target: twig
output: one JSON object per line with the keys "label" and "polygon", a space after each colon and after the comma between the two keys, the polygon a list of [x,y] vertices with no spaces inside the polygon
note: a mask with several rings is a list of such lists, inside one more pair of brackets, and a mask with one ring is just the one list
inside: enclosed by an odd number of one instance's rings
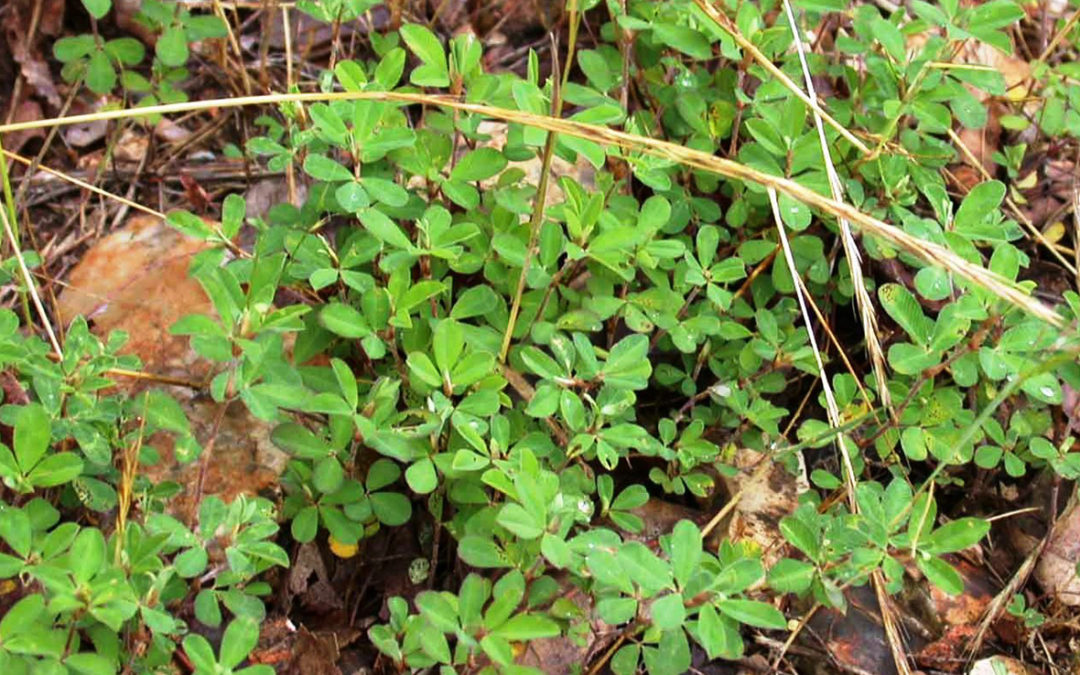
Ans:
{"label": "twig", "polygon": [[1061,30],[1056,33],[1050,42],[1038,57],[1038,62],[1044,62],[1054,50],[1068,34],[1080,19],[1080,9],[1077,9],[1069,18]]}

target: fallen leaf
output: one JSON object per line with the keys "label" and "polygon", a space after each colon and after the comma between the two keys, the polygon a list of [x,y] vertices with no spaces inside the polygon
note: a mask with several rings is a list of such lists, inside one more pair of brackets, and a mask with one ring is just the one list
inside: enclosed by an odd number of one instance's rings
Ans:
{"label": "fallen leaf", "polygon": [[1074,493],[1065,510],[1057,519],[1045,548],[1034,570],[1034,577],[1046,593],[1053,594],[1060,603],[1069,606],[1080,606],[1080,578],[1077,574],[1077,562],[1080,558],[1080,503]]}
{"label": "fallen leaf", "polygon": [[998,655],[980,660],[974,663],[968,673],[968,675],[1031,675],[1037,671],[1030,669],[1020,661],[1006,656]]}
{"label": "fallen leaf", "polygon": [[472,25],[485,34],[497,27],[499,31],[507,35],[516,36],[527,34],[535,36],[542,35],[554,26],[561,17],[564,3],[545,0],[469,0],[468,5]]}
{"label": "fallen leaf", "polygon": [[810,488],[801,462],[802,473],[797,476],[790,473],[787,469],[764,454],[748,449],[738,449],[731,463],[739,472],[733,476],[722,478],[729,495],[741,495],[733,510],[727,525],[727,535],[732,541],[749,540],[762,550],[765,567],[770,568],[784,553],[786,542],[779,530],[779,520],[794,512],[798,505],[798,496]]}
{"label": "fallen leaf", "polygon": [[[38,128],[8,133],[3,136],[3,148],[13,152],[19,152],[28,141],[35,138],[44,139],[46,135],[44,129]],[[14,123],[32,121],[43,119],[44,115],[40,105],[34,99],[26,99],[15,108],[12,120]]]}
{"label": "fallen leaf", "polygon": [[846,593],[849,604],[846,614],[834,609],[820,609],[813,614],[808,623],[809,630],[800,634],[803,641],[815,646],[820,644],[818,640],[823,640],[829,656],[839,664],[843,672],[873,673],[877,675],[892,675],[897,672],[878,611],[877,599],[870,585],[849,588]]}
{"label": "fallen leaf", "polygon": [[916,663],[921,667],[946,672],[960,672],[967,663],[964,652],[970,639],[975,635],[977,628],[973,625],[951,626],[940,639],[931,643],[920,650],[914,655]]}
{"label": "fallen leaf", "polygon": [[3,28],[12,57],[20,65],[20,71],[27,84],[39,95],[55,108],[62,107],[62,99],[53,81],[49,65],[29,30],[33,6],[23,2],[11,2],[3,16]]}
{"label": "fallen leaf", "polygon": [[593,616],[593,597],[569,585],[563,593],[563,598],[570,600],[580,613],[578,621],[588,623],[587,630],[580,632],[571,631],[571,635],[565,635],[528,641],[517,660],[518,664],[539,669],[547,675],[569,675],[580,672],[583,664],[591,663],[595,659],[615,640],[622,629],[611,626]]}
{"label": "fallen leaf", "polygon": [[174,514],[188,514],[193,510],[199,480],[204,479],[202,495],[218,495],[226,504],[241,494],[255,495],[275,487],[289,459],[270,439],[273,425],[254,418],[240,402],[232,402],[221,416],[221,405],[201,396],[185,396],[185,391],[180,390],[175,392],[196,437],[204,448],[213,437],[214,447],[203,478],[202,461],[183,461],[176,455],[173,435],[163,433],[152,436],[147,442],[159,456],[158,462],[140,467],[140,473],[155,484],[165,481],[177,482],[184,491],[169,502],[169,510]]}

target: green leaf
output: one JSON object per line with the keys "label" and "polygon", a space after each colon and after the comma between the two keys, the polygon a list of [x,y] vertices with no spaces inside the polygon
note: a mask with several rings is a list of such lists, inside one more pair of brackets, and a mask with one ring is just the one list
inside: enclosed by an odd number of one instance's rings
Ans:
{"label": "green leaf", "polygon": [[85,34],[69,37],[64,37],[57,40],[53,45],[53,54],[56,59],[62,63],[68,63],[84,57],[88,55],[96,49],[97,45],[92,35]]}
{"label": "green leaf", "polygon": [[402,230],[387,216],[379,210],[372,208],[368,208],[359,212],[360,219],[364,227],[373,235],[387,244],[400,249],[409,250],[413,248],[412,243]]}
{"label": "green leaf", "polygon": [[51,420],[48,414],[42,406],[31,402],[20,409],[14,425],[14,453],[21,471],[26,472],[33,468],[41,459],[47,451],[51,437]]}
{"label": "green leaf", "polygon": [[405,478],[406,482],[413,491],[419,494],[427,494],[433,492],[438,485],[438,476],[434,464],[430,458],[424,458],[409,466],[405,472]]}
{"label": "green leaf", "polygon": [[423,591],[416,596],[415,603],[422,616],[436,629],[445,633],[453,633],[458,629],[459,625],[457,612],[454,607],[441,592],[431,591]]}
{"label": "green leaf", "polygon": [[499,300],[494,290],[489,285],[478,285],[469,288],[460,295],[451,312],[451,318],[460,320],[485,315],[495,310],[498,306]]}
{"label": "green leaf", "polygon": [[819,553],[819,544],[817,535],[804,523],[799,518],[788,516],[781,519],[779,526],[781,532],[787,541],[804,553],[812,560],[816,560]]}
{"label": "green leaf", "polygon": [[31,521],[27,513],[22,509],[13,506],[9,506],[0,512],[0,536],[16,554],[25,558],[30,554],[33,533]]}
{"label": "green leaf", "polygon": [[105,50],[111,58],[126,66],[134,66],[139,64],[143,59],[145,55],[145,50],[141,42],[134,38],[118,38],[107,42],[105,46]]}
{"label": "green leaf", "polygon": [[222,621],[222,615],[216,594],[212,589],[203,589],[195,596],[194,607],[196,619],[205,625],[216,628],[220,626]]}
{"label": "green leaf", "polygon": [[298,457],[309,459],[319,459],[327,456],[330,452],[330,447],[326,442],[316,436],[308,429],[298,424],[290,422],[277,426],[270,435],[273,443],[283,450]]}
{"label": "green leaf", "polygon": [[992,0],[972,8],[968,17],[967,28],[972,31],[988,31],[1006,27],[1025,17],[1025,11],[1013,0]]}
{"label": "green leaf", "polygon": [[198,545],[182,552],[175,557],[173,561],[173,565],[178,575],[182,578],[193,578],[203,573],[208,563],[208,555],[206,550]]}
{"label": "green leaf", "polygon": [[34,629],[37,619],[45,611],[45,603],[43,595],[35,593],[25,596],[8,609],[0,622],[0,640],[7,641],[16,635],[27,632]]}
{"label": "green leaf", "polygon": [[994,180],[981,183],[972,188],[962,202],[954,218],[954,226],[961,231],[980,225],[988,216],[999,208],[1004,198],[1006,190],[1005,186],[1002,182]]}
{"label": "green leaf", "polygon": [[809,589],[814,577],[815,569],[813,565],[802,561],[791,559],[781,559],[768,571],[768,582],[770,587],[782,593],[795,593],[800,594]]}
{"label": "green leaf", "polygon": [[464,181],[468,182],[481,181],[491,177],[499,173],[507,166],[508,162],[502,152],[490,147],[482,147],[471,151],[464,155],[453,168],[450,174],[451,181]]}
{"label": "green leaf", "polygon": [[394,492],[378,492],[370,495],[372,509],[380,522],[389,526],[401,526],[411,518],[412,512],[411,503],[405,495]]}
{"label": "green leaf", "polygon": [[318,526],[318,510],[316,506],[307,506],[299,511],[293,518],[290,528],[290,531],[294,539],[301,543],[306,543],[311,541],[316,537]]}
{"label": "green leaf", "polygon": [[932,556],[920,555],[916,560],[918,568],[924,573],[929,581],[947,594],[953,596],[959,595],[964,589],[963,580],[957,570],[940,558]]}
{"label": "green leaf", "polygon": [[112,675],[117,672],[117,665],[115,661],[103,655],[89,652],[82,652],[69,655],[65,660],[65,664],[71,671],[85,675]]}
{"label": "green leaf", "polygon": [[762,602],[750,600],[733,598],[721,600],[717,605],[719,610],[724,614],[738,622],[760,628],[781,630],[787,628],[787,622],[783,614],[772,605]]}
{"label": "green leaf", "polygon": [[344,166],[324,155],[312,153],[305,158],[303,166],[305,172],[314,178],[325,182],[346,181],[353,181],[354,175]]}
{"label": "green leaf", "polygon": [[105,538],[99,529],[91,527],[81,529],[71,546],[69,557],[69,567],[76,581],[81,584],[86,584],[97,574],[105,560],[106,546]]}
{"label": "green leaf", "polygon": [[452,319],[445,319],[439,323],[434,332],[433,341],[433,351],[436,365],[443,373],[449,373],[459,359],[464,347],[464,332],[460,324]]}
{"label": "green leaf", "polygon": [[650,607],[650,614],[653,625],[663,630],[672,630],[681,627],[686,617],[686,609],[681,595],[677,593],[669,593],[655,600]]}
{"label": "green leaf", "polygon": [[94,51],[91,55],[87,66],[86,77],[86,85],[94,92],[100,94],[108,93],[115,87],[117,76],[113,65],[104,51]]}
{"label": "green leaf", "polygon": [[62,452],[48,457],[37,464],[30,472],[27,477],[30,483],[36,487],[54,487],[68,482],[76,478],[82,473],[84,464],[81,458],[73,452]]}
{"label": "green leaf", "polygon": [[693,574],[697,571],[702,552],[702,539],[700,530],[693,522],[686,520],[681,520],[675,526],[672,532],[670,542],[672,567],[675,578],[681,588],[685,588]]}
{"label": "green leaf", "polygon": [[187,36],[183,28],[172,26],[167,28],[158,38],[155,44],[155,49],[157,56],[164,65],[174,67],[184,66],[187,61],[189,54],[187,42]]}
{"label": "green leaf", "polygon": [[624,544],[620,549],[617,555],[618,562],[627,578],[632,580],[639,585],[647,598],[663,589],[671,587],[673,576],[670,567],[643,544],[639,542],[632,541]]}
{"label": "green leaf", "polygon": [[712,57],[712,49],[706,37],[700,32],[691,28],[674,24],[656,23],[653,27],[654,36],[660,43],[697,59],[705,60]]}
{"label": "green leaf", "polygon": [[443,382],[440,373],[426,353],[420,352],[411,352],[407,357],[406,362],[409,368],[410,373],[426,384],[431,387],[438,388],[442,386]]}
{"label": "green leaf", "polygon": [[93,18],[100,20],[109,12],[112,6],[112,0],[82,0],[82,4]]}
{"label": "green leaf", "polygon": [[920,295],[931,301],[938,301],[943,300],[949,296],[952,289],[948,273],[940,267],[930,266],[919,270],[915,277],[915,286]]}
{"label": "green leaf", "polygon": [[185,654],[198,671],[209,673],[216,672],[216,660],[212,647],[207,639],[200,635],[194,634],[190,634],[183,639],[183,646]]}
{"label": "green leaf", "polygon": [[738,624],[728,617],[718,613],[712,605],[705,605],[700,609],[697,625],[697,638],[705,649],[710,659],[721,658],[731,660],[741,658],[744,651],[744,644],[738,629]]}
{"label": "green leaf", "polygon": [[544,530],[545,523],[538,522],[534,516],[517,503],[508,503],[503,506],[496,520],[498,523],[522,539],[531,540],[540,537]]}
{"label": "green leaf", "polygon": [[927,551],[938,554],[959,551],[974,545],[980,541],[989,531],[990,523],[985,519],[970,517],[965,517],[949,522],[936,529],[926,538],[924,547]]}
{"label": "green leaf", "polygon": [[446,290],[446,286],[441,282],[433,280],[425,280],[414,284],[402,295],[396,305],[397,310],[403,312],[410,312],[434,296]]}
{"label": "green leaf", "polygon": [[888,283],[881,286],[878,291],[879,300],[885,310],[916,343],[928,344],[933,328],[934,322],[925,316],[920,305],[915,297],[908,289],[896,283]]}
{"label": "green leaf", "polygon": [[636,334],[624,338],[614,345],[610,351],[608,358],[601,372],[605,382],[612,386],[633,389],[643,389],[647,386],[649,376],[652,371],[651,363],[648,358],[649,346],[649,340],[645,335]]}
{"label": "green leaf", "polygon": [[312,483],[316,489],[325,494],[333,493],[340,487],[345,477],[343,468],[336,457],[326,457],[316,462],[312,476]]}
{"label": "green leaf", "polygon": [[441,663],[449,663],[451,659],[451,654],[448,642],[444,633],[430,630],[421,630],[419,640],[422,651],[428,656]]}
{"label": "green leaf", "polygon": [[336,301],[324,306],[319,314],[319,323],[325,328],[336,335],[349,339],[357,339],[365,337],[372,333],[363,314],[351,306]]}
{"label": "green leaf", "polygon": [[259,624],[251,617],[243,616],[233,620],[226,628],[222,640],[219,664],[226,668],[234,668],[242,662],[256,645],[259,635]]}
{"label": "green leaf", "polygon": [[505,554],[491,539],[475,535],[467,535],[458,542],[458,555],[466,564],[480,568],[495,568],[508,567],[509,563]]}
{"label": "green leaf", "polygon": [[[348,132],[344,122],[335,110],[325,103],[319,102],[313,104],[307,109],[316,129],[339,144],[343,144]],[[306,159],[320,158],[326,160],[322,155],[312,154]],[[334,180],[332,179],[323,179],[318,176],[310,174],[321,180]],[[305,171],[307,171],[307,160],[305,160]],[[347,180],[352,177],[351,175],[343,180]]]}
{"label": "green leaf", "polygon": [[413,69],[410,75],[410,81],[418,86],[435,87],[446,87],[450,85],[448,64],[445,51],[441,43],[434,33],[424,26],[416,24],[408,24],[401,27],[400,32],[402,38],[413,53],[422,61],[424,65]]}
{"label": "green leaf", "polygon": [[187,211],[180,210],[176,210],[168,213],[166,221],[168,225],[186,235],[199,239],[208,239],[214,235],[213,228],[201,218]]}
{"label": "green leaf", "polygon": [[547,616],[532,613],[514,615],[504,623],[493,630],[492,634],[513,642],[519,642],[537,639],[555,637],[559,635],[561,631],[559,625]]}

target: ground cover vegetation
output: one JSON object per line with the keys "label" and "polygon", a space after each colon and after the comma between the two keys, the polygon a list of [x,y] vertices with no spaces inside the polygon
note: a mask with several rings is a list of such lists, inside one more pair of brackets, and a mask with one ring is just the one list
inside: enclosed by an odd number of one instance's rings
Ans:
{"label": "ground cover vegetation", "polygon": [[[813,624],[869,611],[877,623],[852,639],[881,672],[959,671],[978,658],[1001,653],[1059,673],[1075,668],[1075,558],[1048,572],[1051,553],[1070,544],[1080,453],[1074,446],[1080,372],[1076,162],[1080,124],[1077,11],[1066,3],[648,0],[468,3],[349,0],[184,3],[38,0],[2,9],[7,30],[32,27],[8,45],[14,91],[2,137],[5,310],[0,310],[0,541],[0,671],[5,673],[534,672],[867,672]],[[94,314],[64,317],[56,305],[71,263],[124,218],[116,209],[154,212],[198,249],[183,266],[208,300],[164,327],[208,367],[183,380],[153,371],[131,344],[148,325],[108,333]],[[287,458],[268,485],[224,496],[204,488],[231,447],[218,436],[227,410],[243,409]],[[55,176],[76,181],[78,219],[34,196]],[[957,629],[943,608],[950,598],[976,598],[969,628]],[[929,621],[911,620],[910,596],[919,592],[936,604]],[[193,480],[161,480],[151,467],[174,460]],[[248,190],[254,175],[278,177],[271,199]],[[201,426],[183,400],[193,392],[213,413]],[[64,135],[77,123],[101,131],[85,146]],[[306,578],[315,573],[334,601],[313,599]],[[69,228],[80,234],[61,256],[53,245]],[[209,129],[171,142],[163,128]],[[134,137],[136,169],[120,168]]]}

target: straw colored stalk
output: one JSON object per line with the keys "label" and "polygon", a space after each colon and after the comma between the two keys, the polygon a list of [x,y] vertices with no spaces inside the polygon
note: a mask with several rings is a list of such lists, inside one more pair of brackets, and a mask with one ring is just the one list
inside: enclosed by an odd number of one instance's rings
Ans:
{"label": "straw colored stalk", "polygon": [[945,247],[921,239],[860,211],[852,206],[827,197],[786,178],[775,176],[730,160],[668,142],[595,125],[514,110],[464,102],[448,96],[394,92],[363,91],[358,92],[300,93],[279,94],[178,103],[134,109],[112,110],[57,119],[47,119],[0,125],[0,134],[21,130],[126,118],[221,108],[339,100],[367,100],[440,106],[509,122],[517,123],[661,158],[726,177],[774,189],[836,218],[846,220],[865,234],[874,236],[929,263],[943,268],[1034,316],[1059,328],[1064,327],[1065,320],[1051,308],[1027,294],[1010,281],[978,265],[965,260]]}

